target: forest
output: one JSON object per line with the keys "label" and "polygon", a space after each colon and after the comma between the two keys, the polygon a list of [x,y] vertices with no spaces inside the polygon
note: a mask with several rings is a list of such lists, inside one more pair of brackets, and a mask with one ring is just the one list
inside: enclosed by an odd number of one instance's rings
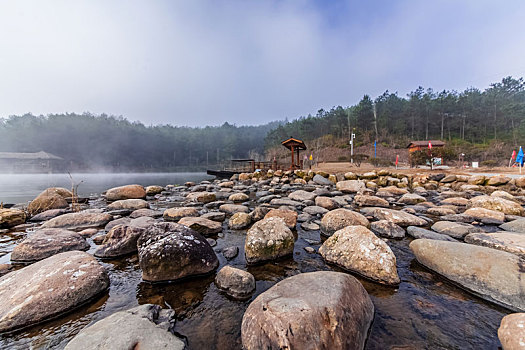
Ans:
{"label": "forest", "polygon": [[375,140],[385,148],[404,148],[410,140],[422,140],[437,139],[445,140],[450,147],[469,149],[469,153],[483,152],[484,159],[497,156],[520,145],[525,139],[525,83],[522,78],[507,77],[483,90],[471,87],[461,92],[451,90],[435,91],[430,88],[419,87],[404,97],[388,91],[373,99],[367,94],[355,105],[347,107],[337,106],[328,110],[320,109],[316,114],[283,121],[276,121],[258,126],[237,126],[225,122],[220,126],[211,126],[196,128],[167,125],[146,126],[139,122],[131,122],[122,117],[89,114],[53,114],[45,116],[35,116],[30,114],[0,118],[0,152],[37,152],[42,150],[64,158],[74,170],[151,171],[167,171],[200,170],[222,163],[233,158],[256,158],[260,160],[273,149],[279,149],[281,141],[293,136],[310,143],[320,139],[329,141],[323,145],[347,147],[351,132],[356,134],[356,146],[373,144]]}

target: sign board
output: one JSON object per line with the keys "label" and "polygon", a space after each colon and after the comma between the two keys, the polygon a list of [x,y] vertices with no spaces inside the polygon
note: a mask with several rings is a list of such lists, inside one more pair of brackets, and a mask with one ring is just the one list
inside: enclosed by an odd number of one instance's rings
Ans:
{"label": "sign board", "polygon": [[472,162],[472,167],[474,168],[478,168],[479,167],[479,163],[477,162]]}

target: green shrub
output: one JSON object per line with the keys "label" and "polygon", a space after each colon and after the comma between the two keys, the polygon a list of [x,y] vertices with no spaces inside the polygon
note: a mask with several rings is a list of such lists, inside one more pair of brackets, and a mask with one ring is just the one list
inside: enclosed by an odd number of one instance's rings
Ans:
{"label": "green shrub", "polygon": [[371,164],[376,167],[386,167],[391,166],[394,164],[390,160],[382,158],[371,158],[370,161]]}
{"label": "green shrub", "polygon": [[338,161],[342,162],[349,161],[349,157],[347,156],[339,156],[338,159]]}
{"label": "green shrub", "polygon": [[494,167],[498,166],[498,161],[491,159],[489,160],[485,160],[480,162],[480,166],[485,167],[493,168]]}

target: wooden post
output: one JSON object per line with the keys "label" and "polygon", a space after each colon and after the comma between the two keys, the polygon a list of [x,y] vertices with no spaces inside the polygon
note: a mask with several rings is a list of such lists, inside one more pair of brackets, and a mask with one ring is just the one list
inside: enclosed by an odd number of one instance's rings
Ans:
{"label": "wooden post", "polygon": [[295,147],[291,146],[291,170],[295,169],[294,168],[295,161],[294,160],[294,148]]}

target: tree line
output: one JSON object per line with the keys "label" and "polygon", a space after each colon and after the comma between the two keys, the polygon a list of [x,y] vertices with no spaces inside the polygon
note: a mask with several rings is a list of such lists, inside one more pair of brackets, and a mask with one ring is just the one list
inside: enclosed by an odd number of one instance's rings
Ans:
{"label": "tree line", "polygon": [[468,88],[461,92],[451,90],[435,91],[431,88],[426,89],[420,86],[405,97],[387,91],[374,99],[365,94],[358,104],[348,107],[334,107],[328,111],[321,109],[314,115],[309,115],[281,125],[269,132],[266,138],[266,147],[277,146],[279,141],[291,135],[309,141],[328,135],[348,140],[352,132],[357,133],[357,141],[362,144],[377,141],[392,147],[405,147],[410,140],[425,140],[436,139],[475,144],[485,144],[496,141],[518,146],[525,136],[525,84],[523,78],[506,77],[483,91],[476,88]]}
{"label": "tree line", "polygon": [[181,127],[166,125],[146,126],[139,122],[131,122],[122,117],[86,114],[53,114],[46,116],[36,116],[29,114],[0,119],[0,152],[37,152],[42,150],[64,158],[73,169],[141,170],[145,171],[158,170],[202,170],[208,165],[220,164],[232,158],[244,158],[249,155],[253,156],[264,152],[264,138],[268,131],[276,127],[279,122],[274,122],[259,126],[236,126],[226,122],[220,126],[209,126],[201,128]]}

